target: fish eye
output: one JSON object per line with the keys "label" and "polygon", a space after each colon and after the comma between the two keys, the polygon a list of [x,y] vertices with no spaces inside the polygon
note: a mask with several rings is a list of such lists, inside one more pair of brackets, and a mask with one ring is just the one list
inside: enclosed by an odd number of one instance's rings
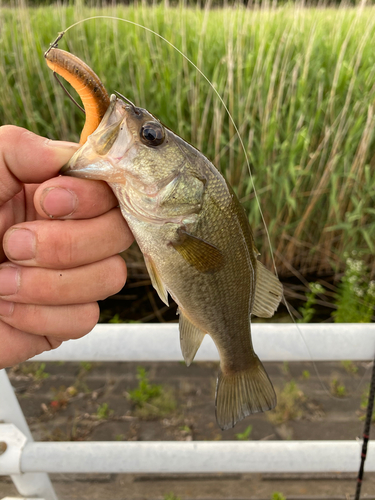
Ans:
{"label": "fish eye", "polygon": [[143,143],[149,146],[157,146],[163,143],[165,136],[164,131],[164,127],[160,123],[156,122],[147,122],[142,126],[140,134],[141,139]]}

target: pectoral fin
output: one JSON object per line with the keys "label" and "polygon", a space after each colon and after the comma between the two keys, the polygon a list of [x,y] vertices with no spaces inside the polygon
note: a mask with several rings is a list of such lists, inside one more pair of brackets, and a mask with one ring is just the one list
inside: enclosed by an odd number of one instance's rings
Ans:
{"label": "pectoral fin", "polygon": [[207,242],[190,234],[183,230],[179,230],[179,238],[177,241],[171,242],[172,245],[187,262],[199,271],[203,273],[217,271],[224,265],[224,259],[223,255],[219,249]]}
{"label": "pectoral fin", "polygon": [[144,254],[144,258],[145,262],[152,284],[154,288],[157,292],[161,300],[168,306],[168,293],[152,259],[146,254]]}
{"label": "pectoral fin", "polygon": [[252,312],[255,316],[268,318],[273,316],[282,298],[282,285],[276,276],[268,270],[266,268],[261,262],[257,261],[256,278],[256,285],[254,302]]}
{"label": "pectoral fin", "polygon": [[190,322],[190,321],[184,314],[180,309],[179,311],[180,318],[179,320],[180,342],[182,352],[186,365],[189,366],[193,360],[203,340],[205,333]]}

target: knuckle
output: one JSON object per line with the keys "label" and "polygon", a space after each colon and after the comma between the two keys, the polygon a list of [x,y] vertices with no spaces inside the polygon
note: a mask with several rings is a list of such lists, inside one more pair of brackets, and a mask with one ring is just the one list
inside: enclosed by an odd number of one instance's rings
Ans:
{"label": "knuckle", "polygon": [[82,337],[89,333],[94,327],[97,323],[99,319],[100,311],[99,306],[97,302],[92,302],[80,306],[79,322],[78,322],[76,330],[72,333],[71,338],[77,339]]}
{"label": "knuckle", "polygon": [[63,341],[61,340],[59,340],[51,336],[45,336],[46,341],[47,341],[50,346],[50,349],[53,350],[57,348],[61,345]]}
{"label": "knuckle", "polygon": [[115,256],[116,267],[114,275],[115,275],[114,286],[116,288],[117,292],[123,288],[126,282],[127,276],[127,269],[126,264],[124,260],[121,256],[117,255],[119,256]]}
{"label": "knuckle", "polygon": [[125,262],[121,256],[117,255],[107,259],[106,266],[103,266],[102,272],[102,276],[101,289],[103,293],[101,299],[104,299],[111,295],[118,293],[122,289],[126,282],[127,274],[127,268]]}
{"label": "knuckle", "polygon": [[2,139],[6,137],[10,134],[18,133],[21,129],[18,127],[14,125],[4,125],[0,126],[0,138]]}
{"label": "knuckle", "polygon": [[50,230],[44,251],[46,253],[45,258],[52,261],[52,264],[64,268],[75,267],[77,259],[76,245],[76,241],[73,233],[64,227],[64,221],[54,221],[60,223],[53,226]]}
{"label": "knuckle", "polygon": [[2,125],[0,128],[0,137],[1,141],[8,141],[15,145],[20,143],[25,140],[28,141],[38,140],[39,136],[28,130],[22,127],[17,126],[13,125]]}

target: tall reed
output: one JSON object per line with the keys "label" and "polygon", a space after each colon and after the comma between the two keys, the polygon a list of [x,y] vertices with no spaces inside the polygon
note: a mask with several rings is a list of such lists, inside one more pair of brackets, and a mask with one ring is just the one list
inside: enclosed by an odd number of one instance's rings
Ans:
{"label": "tall reed", "polygon": [[[375,93],[375,7],[329,9],[302,8],[298,5],[277,8],[263,7],[245,10],[242,6],[214,10],[164,6],[146,7],[142,5],[129,7],[86,8],[78,0],[74,6],[64,7],[58,4],[48,7],[28,9],[20,4],[0,9],[0,123],[15,123],[52,138],[77,140],[84,118],[64,96],[45,64],[42,54],[57,33],[79,19],[100,14],[118,16],[143,24],[164,36],[189,56],[208,77],[221,95],[239,127],[248,153],[256,187],[281,274],[289,274],[296,269],[303,274],[329,273],[342,268],[344,252],[358,251],[374,270],[375,234],[374,111]],[[221,170],[234,187],[247,210],[263,260],[270,266],[270,254],[243,151],[222,105],[204,79],[171,47],[149,32],[118,21],[91,20],[70,30],[59,45],[85,60],[99,75],[109,91],[117,90],[156,115],[167,125],[204,152]]]}

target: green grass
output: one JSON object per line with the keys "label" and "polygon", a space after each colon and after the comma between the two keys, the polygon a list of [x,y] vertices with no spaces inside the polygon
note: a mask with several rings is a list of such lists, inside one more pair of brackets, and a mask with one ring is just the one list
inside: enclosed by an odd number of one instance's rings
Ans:
{"label": "green grass", "polygon": [[147,372],[144,368],[139,366],[137,369],[137,378],[139,381],[138,386],[133,390],[129,391],[129,397],[132,402],[137,406],[141,406],[151,400],[160,396],[162,392],[162,386],[150,383]]}
{"label": "green grass", "polygon": [[97,409],[96,414],[96,416],[100,419],[107,419],[115,412],[109,408],[108,403],[102,403],[102,405],[101,403]]}
{"label": "green grass", "polygon": [[302,375],[302,379],[307,380],[309,380],[311,375],[310,376],[310,372],[307,370],[303,370]]}
{"label": "green grass", "polygon": [[243,433],[239,433],[235,434],[237,440],[249,440],[252,430],[252,425],[249,425],[244,431]]}
{"label": "green grass", "polygon": [[173,413],[176,408],[176,401],[172,390],[163,386],[150,383],[148,374],[143,367],[138,367],[137,372],[138,386],[133,390],[129,391],[128,397],[132,402],[134,406],[134,415],[145,420],[150,420],[167,416]]}
{"label": "green grass", "polygon": [[182,499],[178,496],[177,496],[173,493],[169,493],[165,495],[163,500],[180,500]]}
{"label": "green grass", "polygon": [[[368,384],[366,388],[363,391],[361,397],[361,402],[360,409],[361,411],[360,420],[365,420],[367,412],[369,398],[370,388],[370,384]],[[375,423],[375,407],[373,410],[371,421],[372,419],[372,423]]]}
{"label": "green grass", "polygon": [[330,383],[331,389],[331,394],[337,397],[344,397],[347,395],[347,391],[346,387],[342,384],[338,378],[334,377],[331,381]]}
{"label": "green grass", "polygon": [[297,322],[304,323],[309,323],[313,318],[316,311],[314,307],[316,300],[316,296],[319,294],[324,293],[324,288],[318,283],[309,283],[309,287],[310,291],[306,295],[306,302],[299,310],[301,317]]}
{"label": "green grass", "polygon": [[22,373],[26,375],[31,375],[34,379],[35,381],[40,382],[45,379],[49,377],[50,375],[49,373],[45,371],[46,365],[44,362],[40,363],[35,362],[33,363],[22,364],[21,367]]}
{"label": "green grass", "polygon": [[354,375],[358,373],[358,366],[354,364],[354,362],[350,360],[343,360],[342,362],[341,360],[341,365],[345,370],[348,374]]}
{"label": "green grass", "polygon": [[280,492],[273,492],[271,496],[271,500],[286,500],[286,497]]}
{"label": "green grass", "polygon": [[[114,15],[141,23],[163,35],[185,53],[203,70],[222,96],[240,129],[250,160],[256,186],[281,275],[289,273],[294,266],[303,274],[336,271],[343,268],[345,251],[361,250],[364,259],[375,269],[373,258],[375,235],[374,135],[375,69],[375,8],[303,9],[297,5],[247,10],[241,7],[209,10],[142,6],[89,8],[78,0],[74,6],[64,7],[60,5],[32,9],[3,7],[0,11],[0,123],[13,123],[55,139],[77,140],[84,119],[57,86],[43,59],[43,53],[57,33],[79,19],[98,14]],[[263,261],[270,266],[268,245],[242,151],[223,107],[203,78],[174,50],[152,34],[125,23],[95,19],[70,30],[60,45],[85,60],[101,78],[109,91],[117,90],[156,115],[167,125],[205,153],[228,178],[246,207]]]}
{"label": "green grass", "polygon": [[302,403],[304,402],[305,398],[302,391],[300,391],[296,383],[292,380],[286,384],[281,392],[278,391],[278,403],[274,410],[271,411],[266,414],[269,421],[275,425],[278,425],[290,420],[300,419],[304,414]]}

